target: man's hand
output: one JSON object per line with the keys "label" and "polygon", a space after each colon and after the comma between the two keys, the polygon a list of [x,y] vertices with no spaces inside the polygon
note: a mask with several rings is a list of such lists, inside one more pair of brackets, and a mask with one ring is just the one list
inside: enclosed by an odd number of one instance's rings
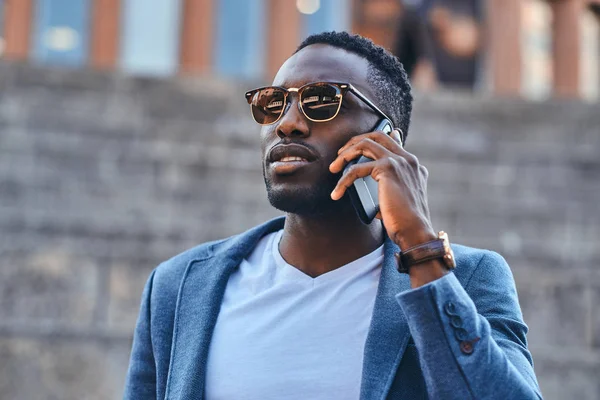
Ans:
{"label": "man's hand", "polygon": [[[391,135],[377,131],[355,136],[338,151],[338,157],[330,164],[330,172],[335,173],[342,171],[348,162],[361,156],[368,157],[374,161],[352,165],[342,177],[331,194],[332,199],[337,200],[343,196],[346,190],[356,179],[370,176],[378,182],[378,191],[380,211],[377,217],[381,219],[388,235],[403,250],[438,238],[431,225],[427,200],[427,182],[428,172],[415,156],[403,149],[398,131],[394,130]],[[439,261],[435,260],[429,266],[423,265],[418,268],[411,268],[411,281],[413,281],[413,270],[419,269],[424,272],[428,270],[434,273],[429,278],[419,279],[418,286],[439,277],[445,273]]]}
{"label": "man's hand", "polygon": [[330,172],[335,173],[341,172],[348,162],[363,155],[374,161],[354,165],[349,168],[339,181],[330,196],[335,200],[339,200],[356,179],[370,176],[378,182],[379,192],[380,212],[377,217],[383,220],[384,227],[391,239],[403,249],[432,240],[437,237],[430,223],[426,188],[428,173],[426,168],[420,164],[415,156],[403,149],[399,138],[399,134],[396,130],[390,135],[377,131],[355,136],[338,151],[338,156],[330,166]]}

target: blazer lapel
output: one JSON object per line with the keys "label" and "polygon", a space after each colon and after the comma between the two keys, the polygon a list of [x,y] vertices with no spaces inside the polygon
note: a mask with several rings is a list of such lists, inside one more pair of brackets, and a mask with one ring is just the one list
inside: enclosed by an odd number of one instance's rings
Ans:
{"label": "blazer lapel", "polygon": [[[229,276],[237,267],[245,256],[251,252],[260,238],[268,233],[283,228],[284,218],[279,218],[256,228],[227,242],[226,248],[219,248],[203,259],[191,260],[182,279],[176,306],[170,366],[165,399],[203,399],[207,358],[211,338]],[[361,400],[383,399],[388,393],[410,336],[409,329],[404,315],[395,299],[395,295],[410,288],[409,275],[399,273],[396,269],[396,261],[394,255],[400,249],[387,237],[384,249],[384,261],[378,291],[368,335],[366,340],[361,389]]]}
{"label": "blazer lapel", "polygon": [[384,248],[384,258],[377,296],[375,301],[372,319],[365,346],[360,399],[366,400],[384,399],[388,394],[410,336],[409,328],[405,316],[397,302],[395,296],[401,292],[410,289],[409,275],[398,273],[394,254],[400,250],[387,236]]}
{"label": "blazer lapel", "polygon": [[225,247],[213,251],[211,255],[204,259],[192,260],[188,265],[180,286],[176,307],[170,365],[165,399],[203,399],[207,357],[212,334],[216,323],[221,303],[230,274],[237,268],[245,256],[251,252],[260,238],[269,232],[283,228],[283,218],[273,220],[227,242]]}

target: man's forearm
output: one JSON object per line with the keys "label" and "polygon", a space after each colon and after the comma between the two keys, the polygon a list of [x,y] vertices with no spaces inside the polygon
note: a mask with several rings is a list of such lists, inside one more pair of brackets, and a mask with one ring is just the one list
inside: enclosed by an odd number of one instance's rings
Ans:
{"label": "man's forearm", "polygon": [[[475,304],[453,274],[448,274],[417,287],[422,282],[436,275],[436,265],[429,267],[414,275],[415,289],[397,295],[397,299],[405,314],[415,342],[430,398],[505,398],[541,399],[526,346],[525,335],[527,329],[521,319],[516,296],[512,296],[511,282],[505,281],[508,275],[499,276],[498,287],[490,287],[488,297],[480,302],[483,311],[494,310],[493,314],[481,315]],[[505,310],[504,315],[495,313],[499,310]],[[500,269],[502,265],[491,265]],[[411,285],[414,280],[411,273]]]}

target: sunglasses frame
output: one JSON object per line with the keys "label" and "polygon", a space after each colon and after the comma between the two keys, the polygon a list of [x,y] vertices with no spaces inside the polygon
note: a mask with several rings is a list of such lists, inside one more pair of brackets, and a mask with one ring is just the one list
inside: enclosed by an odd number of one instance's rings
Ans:
{"label": "sunglasses frame", "polygon": [[[245,97],[250,107],[253,118],[259,125],[271,125],[279,121],[287,111],[289,103],[288,102],[288,97],[290,93],[295,92],[299,94],[298,105],[300,110],[307,119],[314,122],[327,122],[333,120],[339,113],[345,94],[351,92],[360,100],[381,116],[391,121],[393,120],[389,117],[378,107],[356,88],[351,83],[327,82],[323,81],[321,82],[314,82],[308,83],[298,88],[286,88],[278,86],[266,86],[257,88],[246,92]],[[316,85],[329,85],[337,87],[341,94],[335,95],[341,97],[336,113],[330,118],[323,120],[316,120],[309,117],[303,108],[301,100],[302,92],[307,88]],[[279,116],[273,122],[265,123],[261,123],[257,121],[252,110],[252,97],[258,92],[265,89],[278,89],[284,91],[284,96],[282,110]],[[402,131],[401,132],[402,140],[404,140]]]}

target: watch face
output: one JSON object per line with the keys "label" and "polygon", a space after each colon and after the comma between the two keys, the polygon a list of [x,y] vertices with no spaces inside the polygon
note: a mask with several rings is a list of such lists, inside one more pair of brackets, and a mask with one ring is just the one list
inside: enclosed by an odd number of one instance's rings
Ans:
{"label": "watch face", "polygon": [[453,250],[452,251],[447,233],[443,231],[440,231],[438,237],[443,240],[444,252],[443,260],[445,264],[449,269],[453,269],[456,267]]}

